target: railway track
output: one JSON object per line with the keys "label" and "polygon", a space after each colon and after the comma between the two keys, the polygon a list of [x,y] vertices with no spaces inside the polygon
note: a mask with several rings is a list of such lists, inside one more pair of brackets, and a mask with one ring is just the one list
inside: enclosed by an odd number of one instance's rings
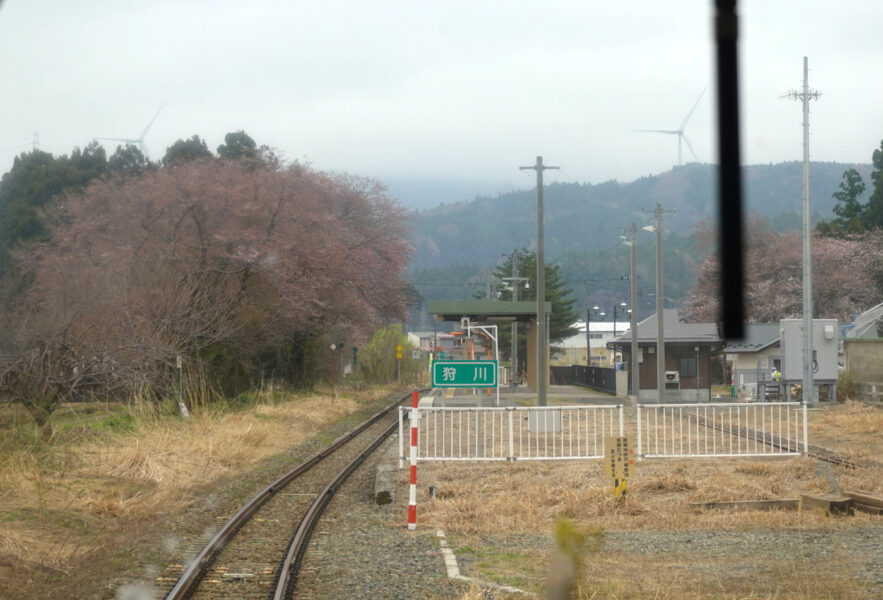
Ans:
{"label": "railway track", "polygon": [[301,560],[312,531],[326,506],[346,479],[397,428],[397,407],[412,396],[408,394],[381,411],[266,487],[228,519],[183,571],[166,596],[166,600],[235,598],[242,599],[290,598],[294,591]]}
{"label": "railway track", "polygon": [[[804,443],[785,437],[757,431],[747,427],[736,427],[713,423],[709,423],[707,418],[700,415],[695,414],[690,416],[691,421],[710,429],[751,440],[757,440],[762,443],[781,450],[801,452]],[[806,456],[832,464],[849,468],[871,468],[875,465],[862,464],[854,462],[839,456],[834,452],[826,448],[809,444],[806,452]]]}

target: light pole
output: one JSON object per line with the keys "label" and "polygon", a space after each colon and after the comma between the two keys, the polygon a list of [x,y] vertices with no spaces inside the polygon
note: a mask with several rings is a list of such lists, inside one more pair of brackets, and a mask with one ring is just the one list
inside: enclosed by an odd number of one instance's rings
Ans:
{"label": "light pole", "polygon": [[624,312],[627,307],[628,306],[626,302],[620,302],[619,305],[614,305],[613,310],[613,337],[616,338],[616,328],[617,310],[620,309],[620,316]]}
{"label": "light pole", "polygon": [[657,346],[656,350],[657,370],[657,393],[658,403],[663,404],[665,399],[664,388],[665,359],[664,336],[663,290],[662,247],[661,223],[662,215],[662,206],[657,202],[655,212],[655,225],[643,227],[643,230],[656,233],[656,290]]}
{"label": "light pole", "polygon": [[637,290],[636,267],[636,225],[632,221],[629,231],[629,239],[624,243],[630,247],[630,304],[633,309],[629,311],[630,315],[631,347],[631,358],[629,367],[632,378],[631,387],[631,395],[637,399],[639,388],[639,376],[637,358],[638,351],[637,332]]}
{"label": "light pole", "polygon": [[[517,388],[517,371],[518,367],[517,336],[518,331],[517,320],[514,320],[511,327],[511,365],[510,388],[514,392]],[[529,289],[528,278],[518,277],[518,254],[517,250],[513,250],[512,259],[513,277],[503,277],[502,280],[511,282],[512,301],[516,302],[518,298],[518,288],[521,281],[525,281],[525,289]]]}
{"label": "light pole", "polygon": [[591,309],[587,310],[586,329],[587,351],[587,366],[591,366],[591,356],[590,329],[591,315],[593,311],[601,316],[602,320],[605,315],[604,311],[599,313],[599,305],[594,305]]}

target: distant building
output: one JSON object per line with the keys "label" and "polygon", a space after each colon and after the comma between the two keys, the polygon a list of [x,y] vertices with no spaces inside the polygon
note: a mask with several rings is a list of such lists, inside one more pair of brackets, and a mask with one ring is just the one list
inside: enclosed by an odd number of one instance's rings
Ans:
{"label": "distant building", "polygon": [[[775,323],[747,323],[743,340],[728,342],[724,349],[727,363],[728,375],[741,397],[757,400],[792,400],[790,389],[803,383],[803,346],[802,319],[783,319]],[[837,348],[839,343],[836,319],[813,319],[813,351],[814,361],[813,380],[816,391],[815,397],[822,401],[833,400],[837,377]],[[774,372],[779,372],[779,379],[775,379]]]}
{"label": "distant building", "polygon": [[729,342],[724,349],[728,368],[727,381],[736,386],[737,392],[740,396],[759,400],[763,386],[772,380],[772,369],[782,370],[780,343],[780,323],[746,323],[745,328],[745,338],[739,341]]}
{"label": "distant building", "polygon": [[464,347],[464,342],[465,336],[461,335],[454,335],[449,333],[425,331],[423,332],[408,332],[408,341],[422,352],[428,353],[433,352],[437,355],[441,352],[449,359],[455,358],[457,359],[468,358],[468,347]]}
{"label": "distant building", "polygon": [[[616,335],[629,331],[630,326],[629,322],[618,322],[590,321],[589,341],[591,345],[591,365],[596,366],[602,366],[613,367],[617,359],[607,345]],[[573,327],[579,329],[579,333],[566,339],[559,343],[552,344],[550,360],[550,365],[555,366],[586,365],[587,348],[586,325],[584,321],[575,322]]]}

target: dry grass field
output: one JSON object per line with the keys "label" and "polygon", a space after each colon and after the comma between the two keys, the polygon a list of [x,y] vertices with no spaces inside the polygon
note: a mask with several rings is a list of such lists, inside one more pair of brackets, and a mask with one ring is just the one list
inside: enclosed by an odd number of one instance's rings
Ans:
{"label": "dry grass field", "polygon": [[386,397],[389,390],[376,390],[333,400],[329,394],[289,395],[278,392],[258,394],[234,407],[195,410],[191,422],[184,422],[174,414],[160,415],[143,407],[80,405],[66,406],[53,417],[57,436],[50,445],[40,442],[26,414],[9,406],[0,413],[0,572],[0,598],[54,598],[99,597],[95,587],[103,576],[125,568],[126,550],[159,525],[159,520],[182,511],[201,494],[242,474],[268,457],[277,455],[316,435],[322,428]]}
{"label": "dry grass field", "polygon": [[[599,464],[590,462],[446,465],[420,464],[419,531],[446,530],[449,542],[469,573],[541,594],[549,571],[551,533],[560,517],[568,518],[588,540],[582,550],[581,598],[861,598],[865,588],[845,575],[832,557],[823,571],[814,563],[783,556],[745,576],[728,572],[724,558],[706,557],[698,571],[683,569],[684,560],[698,561],[696,555],[635,554],[604,551],[604,541],[629,532],[859,530],[883,519],[864,515],[834,519],[798,512],[728,512],[695,509],[691,503],[730,500],[796,498],[800,492],[829,492],[832,476],[841,489],[859,488],[883,493],[881,470],[824,468],[808,458],[714,461],[643,461],[630,481],[627,501],[613,496],[612,482],[604,478]],[[131,548],[141,547],[205,493],[233,487],[247,473],[357,411],[377,405],[390,391],[378,390],[332,401],[329,395],[258,394],[222,408],[197,409],[188,424],[172,413],[158,414],[143,407],[81,405],[65,407],[53,419],[57,435],[51,444],[41,443],[26,415],[10,406],[0,409],[0,598],[43,598],[114,597],[108,579],[128,568]],[[883,411],[854,402],[811,412],[810,441],[858,459],[880,460],[883,455]],[[757,579],[792,581],[781,588],[754,585]],[[430,502],[425,494],[429,484],[438,488],[438,497]],[[476,588],[463,598],[486,597]]]}
{"label": "dry grass field", "polygon": [[[883,410],[850,402],[811,412],[810,441],[856,459],[878,461],[876,468],[849,469],[824,465],[805,457],[751,459],[685,460],[648,460],[639,462],[625,498],[613,495],[613,482],[604,477],[601,464],[589,462],[455,463],[420,463],[418,510],[420,529],[446,531],[448,542],[474,576],[540,594],[545,588],[553,546],[550,535],[558,518],[567,518],[590,539],[601,540],[615,532],[696,532],[699,540],[708,532],[739,532],[847,531],[883,525],[883,517],[858,513],[853,517],[831,518],[819,514],[789,510],[712,510],[695,507],[696,503],[728,501],[798,499],[801,493],[829,494],[833,483],[839,490],[860,489],[883,493]],[[751,557],[751,548],[739,550],[750,556],[714,556],[683,546],[683,553],[601,550],[597,542],[581,553],[583,568],[578,598],[872,598],[866,582],[856,580],[834,542],[831,557],[803,560],[785,545],[776,555]],[[434,501],[425,496],[429,485],[438,490]],[[462,598],[480,598],[479,590],[472,590]],[[871,560],[883,561],[883,545],[877,544],[880,554]]]}

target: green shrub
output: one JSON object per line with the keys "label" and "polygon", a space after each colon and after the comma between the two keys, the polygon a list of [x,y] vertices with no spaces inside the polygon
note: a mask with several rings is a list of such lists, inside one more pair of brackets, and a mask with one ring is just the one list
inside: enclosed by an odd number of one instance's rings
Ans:
{"label": "green shrub", "polygon": [[854,399],[856,396],[856,387],[853,372],[846,370],[844,370],[839,373],[837,383],[837,402],[842,403],[849,399]]}

